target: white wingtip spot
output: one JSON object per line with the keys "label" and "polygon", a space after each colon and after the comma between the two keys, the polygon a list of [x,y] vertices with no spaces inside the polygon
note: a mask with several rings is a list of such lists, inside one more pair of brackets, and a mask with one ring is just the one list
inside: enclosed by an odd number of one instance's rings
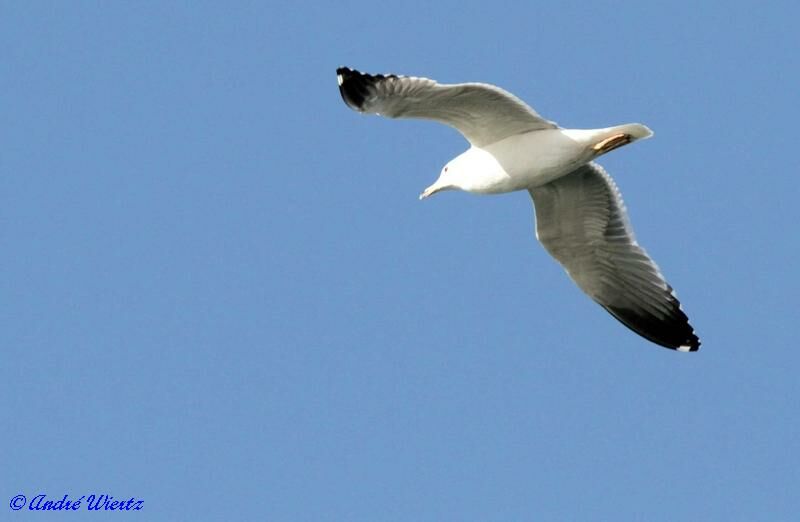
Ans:
{"label": "white wingtip spot", "polygon": [[337,77],[337,81],[339,86],[342,86],[343,82],[343,76],[340,74],[338,74]]}
{"label": "white wingtip spot", "polygon": [[689,352],[691,348],[690,346],[679,346],[677,349],[677,351],[684,352]]}

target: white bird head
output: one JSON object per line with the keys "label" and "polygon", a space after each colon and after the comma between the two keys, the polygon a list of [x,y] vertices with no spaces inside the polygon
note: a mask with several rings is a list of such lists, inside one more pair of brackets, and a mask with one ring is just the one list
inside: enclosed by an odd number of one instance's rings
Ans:
{"label": "white bird head", "polygon": [[454,189],[458,188],[456,181],[458,176],[457,169],[457,158],[443,167],[436,182],[424,190],[419,197],[420,200],[424,199],[442,190]]}
{"label": "white bird head", "polygon": [[436,182],[429,187],[420,195],[420,199],[424,199],[440,191],[455,189],[473,193],[487,193],[496,192],[495,188],[508,181],[508,176],[502,167],[492,155],[479,148],[472,147],[447,163],[442,169]]}

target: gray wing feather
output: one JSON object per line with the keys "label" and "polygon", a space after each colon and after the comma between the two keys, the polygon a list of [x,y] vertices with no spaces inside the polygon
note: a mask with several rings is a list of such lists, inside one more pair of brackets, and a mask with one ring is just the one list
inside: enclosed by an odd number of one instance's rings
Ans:
{"label": "gray wing feather", "polygon": [[586,293],[626,326],[649,340],[669,348],[694,351],[699,348],[700,342],[672,290],[655,263],[637,243],[621,196],[611,177],[598,164],[590,163],[553,182],[529,190],[535,205],[537,237],[544,247],[565,269],[574,282]]}
{"label": "gray wing feather", "polygon": [[372,113],[394,118],[414,118],[435,120],[455,128],[473,145],[481,147],[513,135],[534,130],[558,128],[556,124],[542,118],[530,107],[517,97],[498,87],[483,83],[439,84],[431,79],[392,75],[370,75],[342,67],[337,70],[340,92],[347,105],[360,112]]}

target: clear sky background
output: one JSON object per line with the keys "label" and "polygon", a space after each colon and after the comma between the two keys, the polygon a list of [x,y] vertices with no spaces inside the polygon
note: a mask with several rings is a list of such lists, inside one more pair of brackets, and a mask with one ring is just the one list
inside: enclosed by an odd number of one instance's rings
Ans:
{"label": "clear sky background", "polygon": [[[4,360],[0,368],[0,520],[59,517],[9,509],[12,496],[44,493],[54,499],[99,493],[144,499],[144,512],[108,515],[79,511],[71,520],[433,521],[438,520],[785,520],[800,513],[800,398],[797,300],[800,50],[796,2],[519,2],[327,2],[18,2],[0,6],[0,181],[0,340]],[[638,237],[676,289],[704,345],[693,355],[656,347],[630,332],[581,293],[534,239],[532,205],[526,192],[489,197],[448,192],[420,203],[416,197],[467,144],[454,130],[433,123],[360,116],[343,105],[334,70],[342,64],[368,71],[428,76],[444,82],[485,81],[501,85],[562,126],[587,128],[642,121],[655,131],[655,138],[614,152],[601,160],[623,191]]]}

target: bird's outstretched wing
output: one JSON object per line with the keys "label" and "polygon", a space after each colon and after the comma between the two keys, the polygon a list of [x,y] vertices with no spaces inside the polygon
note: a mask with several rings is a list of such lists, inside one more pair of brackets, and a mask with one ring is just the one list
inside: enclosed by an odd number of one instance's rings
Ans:
{"label": "bird's outstretched wing", "polygon": [[699,349],[700,342],[671,288],[654,262],[636,242],[620,193],[610,176],[598,164],[590,163],[550,183],[529,190],[535,205],[537,237],[546,249],[565,269],[574,282],[586,293],[622,323],[640,335],[657,344],[681,351],[695,351]]}
{"label": "bird's outstretched wing", "polygon": [[480,83],[440,84],[431,79],[393,75],[369,75],[344,67],[336,69],[340,92],[345,103],[356,111],[377,114],[393,118],[414,118],[435,120],[455,128],[474,146],[482,147],[516,134],[536,130],[557,128],[556,124],[542,118],[530,107],[517,97],[496,86]]}

